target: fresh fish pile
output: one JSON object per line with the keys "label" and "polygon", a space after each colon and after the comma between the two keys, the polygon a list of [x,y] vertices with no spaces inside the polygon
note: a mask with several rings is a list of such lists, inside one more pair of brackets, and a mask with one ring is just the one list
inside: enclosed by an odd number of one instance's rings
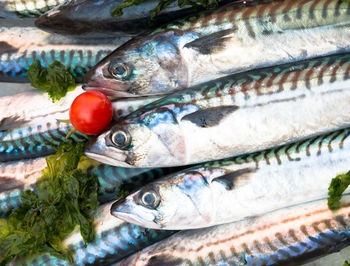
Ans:
{"label": "fresh fish pile", "polygon": [[0,81],[13,82],[29,82],[26,72],[33,61],[37,59],[46,67],[56,60],[60,61],[79,81],[85,73],[113,50],[127,41],[131,37],[125,37],[98,39],[90,39],[64,37],[59,35],[51,34],[40,30],[34,27],[12,26],[7,22],[4,27],[1,20],[0,23]]}
{"label": "fresh fish pile", "polygon": [[[99,207],[95,214],[96,234],[95,240],[86,247],[84,247],[84,242],[79,232],[73,232],[65,239],[64,244],[70,248],[74,253],[74,265],[108,265],[121,259],[139,250],[165,238],[174,233],[173,231],[154,230],[141,227],[121,221],[109,215],[110,204],[106,204]],[[27,258],[24,260],[13,261],[11,265],[24,265],[28,266],[33,265],[71,265],[66,261],[64,261],[50,255],[46,254],[37,257]]]}
{"label": "fresh fish pile", "polygon": [[[125,9],[122,18],[113,18],[110,12],[122,0],[72,0],[66,1],[0,0],[0,82],[29,82],[26,72],[33,61],[39,59],[44,67],[59,60],[87,90],[99,90],[113,98],[113,124],[89,142],[85,151],[87,156],[100,162],[84,161],[84,169],[97,176],[100,184],[98,199],[101,204],[95,214],[96,239],[86,247],[78,229],[68,236],[63,243],[74,253],[75,265],[177,265],[292,265],[350,245],[350,193],[343,197],[341,209],[334,213],[328,209],[326,199],[331,178],[350,169],[350,2],[341,0],[278,0],[220,1],[220,8],[201,12],[188,7],[180,11],[175,3],[168,5],[150,25],[150,12],[159,2],[150,0]],[[22,192],[26,189],[35,190],[42,171],[46,166],[45,156],[54,153],[54,147],[65,139],[72,126],[62,121],[69,119],[69,108],[73,100],[83,90],[79,87],[54,105],[48,97],[34,91],[0,98],[0,217],[7,217],[13,208],[20,206]],[[66,261],[44,254],[36,257],[16,258],[11,265],[69,265]],[[86,140],[86,136],[76,132],[70,137],[76,142]],[[35,27],[33,19],[46,11],[35,23],[47,33]],[[186,168],[170,167],[202,163]],[[127,191],[130,195],[111,201]]]}
{"label": "fresh fish pile", "polygon": [[51,9],[59,4],[63,4],[66,0],[0,0],[0,17],[10,18],[33,17],[37,17]]}
{"label": "fresh fish pile", "polygon": [[335,214],[328,209],[327,203],[324,199],[283,209],[258,217],[254,217],[234,223],[198,230],[182,231],[137,253],[116,265],[134,266],[149,265],[299,265],[312,258],[332,252],[336,252],[350,244],[350,234],[348,230],[350,223],[350,195],[344,196],[342,207]]}
{"label": "fresh fish pile", "polygon": [[[69,124],[58,121],[60,120],[69,120],[69,107],[76,96],[84,91],[78,87],[73,91],[68,93],[67,96],[57,103],[52,103],[48,96],[35,90],[0,98],[0,162],[4,162],[22,159],[28,159],[53,154],[55,151],[54,147],[66,139],[67,135],[73,127]],[[124,99],[113,101],[114,118],[117,119],[156,99],[151,97],[147,98],[139,97],[141,98]],[[70,138],[77,142],[86,140],[86,136],[76,131]]]}
{"label": "fresh fish pile", "polygon": [[260,150],[349,126],[350,120],[350,54],[342,54],[245,72],[226,77],[174,93],[143,107],[120,120],[110,129],[103,133],[86,148],[86,155],[101,162],[123,167],[161,167],[190,164],[226,158],[236,155]]}
{"label": "fresh fish pile", "polygon": [[278,209],[328,197],[328,188],[332,178],[349,170],[350,159],[350,129],[344,129],[299,142],[278,147],[268,150],[221,161],[216,161],[193,167],[151,183],[115,203],[111,209],[111,213],[121,219],[146,227],[164,229],[189,229],[198,228],[237,221],[243,218],[260,215]]}
{"label": "fresh fish pile", "polygon": [[84,78],[86,90],[101,88],[104,93],[121,97],[167,93],[192,86],[237,72],[301,60],[350,50],[350,2],[341,0],[309,0],[305,1],[285,0],[268,0],[247,2],[231,3],[216,10],[202,13],[164,26],[153,31],[133,39],[113,52],[90,71]]}
{"label": "fresh fish pile", "polygon": [[[195,11],[204,10],[200,8],[195,10],[189,6],[185,6],[180,10],[176,2],[172,3],[163,10],[151,21],[150,18],[151,11],[158,5],[158,1],[152,0],[141,2],[139,5],[125,8],[121,17],[117,18],[111,15],[111,11],[118,5],[124,1],[120,0],[70,0],[65,3],[60,5],[41,16],[36,22],[36,26],[44,30],[66,34],[80,34],[93,32],[97,34],[109,35],[118,33],[122,35],[137,34],[147,30],[151,27],[155,27],[171,21],[180,18],[193,14]],[[219,1],[221,4],[226,1]]]}

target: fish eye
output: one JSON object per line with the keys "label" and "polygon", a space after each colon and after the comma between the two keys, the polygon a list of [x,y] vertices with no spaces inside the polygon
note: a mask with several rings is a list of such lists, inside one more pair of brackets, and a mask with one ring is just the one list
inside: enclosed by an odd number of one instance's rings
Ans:
{"label": "fish eye", "polygon": [[111,140],[114,145],[121,149],[125,149],[129,147],[131,143],[131,138],[130,134],[127,131],[121,130],[120,129],[116,131],[111,135]]}
{"label": "fish eye", "polygon": [[143,193],[141,197],[141,202],[144,206],[154,208],[158,207],[160,200],[158,194],[154,191],[147,191]]}
{"label": "fish eye", "polygon": [[109,71],[112,76],[117,79],[123,80],[127,78],[130,74],[130,70],[128,66],[122,63],[111,63],[109,66]]}

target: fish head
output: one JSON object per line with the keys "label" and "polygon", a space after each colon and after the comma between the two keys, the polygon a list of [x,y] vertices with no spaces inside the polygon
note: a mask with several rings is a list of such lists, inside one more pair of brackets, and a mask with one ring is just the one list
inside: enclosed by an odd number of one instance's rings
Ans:
{"label": "fish head", "polygon": [[147,167],[180,165],[184,163],[185,157],[185,146],[183,137],[178,123],[174,122],[173,117],[167,112],[145,114],[142,118],[131,120],[133,119],[118,122],[109,129],[90,141],[85,149],[85,153],[88,157],[107,164],[123,167]]}
{"label": "fish head", "polygon": [[207,199],[210,198],[211,193],[207,185],[200,174],[191,172],[180,173],[166,177],[158,181],[149,184],[113,204],[111,210],[112,215],[123,220],[145,227],[157,229],[161,229],[178,230],[201,227],[211,223],[208,221],[209,213],[212,209]]}
{"label": "fish head", "polygon": [[87,90],[92,90],[98,88],[104,88],[104,93],[111,96],[124,97],[132,97],[144,95],[159,95],[182,89],[187,87],[187,69],[182,61],[180,53],[176,43],[171,40],[172,33],[169,38],[163,35],[157,35],[145,40],[142,36],[134,38],[120,47],[100,62],[86,74],[83,80],[83,88]]}

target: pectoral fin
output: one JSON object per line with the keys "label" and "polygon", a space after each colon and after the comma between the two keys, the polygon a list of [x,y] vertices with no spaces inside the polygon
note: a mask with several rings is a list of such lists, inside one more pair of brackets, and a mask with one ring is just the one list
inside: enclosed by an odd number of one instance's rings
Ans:
{"label": "pectoral fin", "polygon": [[191,48],[196,50],[200,53],[205,55],[213,53],[218,50],[224,49],[224,45],[225,41],[231,38],[229,35],[233,33],[237,29],[226,29],[228,30],[224,30],[208,35],[204,36],[186,44],[184,47],[189,48]]}
{"label": "pectoral fin", "polygon": [[243,185],[249,182],[251,175],[257,171],[257,168],[245,168],[231,172],[219,177],[213,179],[212,182],[219,182],[225,185],[225,186],[227,190],[231,190],[238,187]]}
{"label": "pectoral fin", "polygon": [[225,106],[210,108],[202,110],[197,111],[188,115],[184,116],[181,120],[186,120],[191,122],[195,124],[200,127],[206,128],[218,125],[223,118],[229,114],[239,109],[239,108],[240,107],[232,105],[234,106]]}

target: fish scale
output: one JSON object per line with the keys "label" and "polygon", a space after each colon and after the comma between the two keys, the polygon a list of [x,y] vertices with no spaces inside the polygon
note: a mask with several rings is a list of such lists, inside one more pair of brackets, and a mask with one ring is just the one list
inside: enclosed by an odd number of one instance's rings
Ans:
{"label": "fish scale", "polygon": [[[237,221],[249,217],[261,215],[275,210],[327,197],[328,193],[328,188],[333,177],[349,170],[350,146],[350,129],[346,128],[294,143],[267,150],[220,161],[215,161],[196,166],[153,182],[115,203],[110,212],[117,217],[133,223],[151,228],[158,228],[176,230],[193,229]],[[159,202],[157,206],[148,206],[142,200],[148,193],[152,193],[155,202]],[[182,206],[187,206],[185,210]]]}
{"label": "fish scale", "polygon": [[55,61],[61,62],[72,74],[79,81],[84,74],[104,57],[110,53],[117,47],[127,41],[130,37],[125,37],[98,39],[90,39],[66,37],[55,34],[51,34],[40,30],[34,27],[18,27],[11,24],[4,20],[4,25],[9,24],[9,26],[0,26],[0,81],[13,82],[29,82],[26,72],[34,60],[39,60],[42,65],[46,67]]}
{"label": "fish scale", "polygon": [[[350,54],[341,54],[254,70],[228,76],[170,94],[141,108],[125,117],[92,141],[85,151],[88,156],[102,162],[125,167],[159,167],[188,164],[220,159],[264,149],[349,126],[350,110],[347,103],[350,98]],[[130,142],[127,148],[120,148],[111,140],[113,135],[121,131],[129,136]]]}
{"label": "fish scale", "polygon": [[177,233],[172,236],[138,252],[126,259],[113,265],[117,266],[130,265],[136,266],[147,265],[259,265],[296,265],[304,263],[306,259],[311,259],[325,254],[339,251],[350,244],[350,235],[349,231],[350,219],[350,195],[344,195],[342,207],[336,212],[329,210],[325,199],[298,205],[276,211],[257,217],[253,217],[237,222],[205,229],[182,231]]}

